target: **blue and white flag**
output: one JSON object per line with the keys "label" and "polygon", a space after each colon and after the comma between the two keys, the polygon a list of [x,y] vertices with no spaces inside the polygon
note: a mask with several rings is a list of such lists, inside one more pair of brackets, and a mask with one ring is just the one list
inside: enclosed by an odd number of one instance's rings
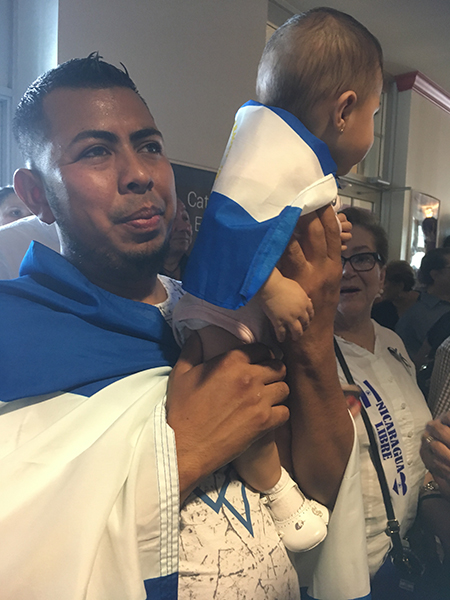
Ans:
{"label": "blue and white flag", "polygon": [[4,600],[59,600],[66,597],[75,600],[145,600],[176,599],[178,583],[178,541],[179,497],[177,459],[174,434],[166,421],[166,395],[168,375],[180,352],[166,322],[157,307],[118,297],[94,285],[60,255],[41,245],[33,243],[22,265],[20,279],[0,282],[0,308],[3,318],[0,352],[0,535],[0,597]]}
{"label": "blue and white flag", "polygon": [[[0,338],[0,403],[23,398],[70,390],[88,397],[116,380],[152,367],[173,366],[180,353],[169,327],[156,307],[114,295],[93,284],[59,254],[33,241],[22,263],[19,279],[0,282],[0,311],[2,315],[2,334]],[[33,355],[29,348],[37,348]]]}
{"label": "blue and white flag", "polygon": [[292,234],[300,214],[307,214],[333,201],[338,193],[335,177],[336,166],[325,143],[313,136],[295,116],[284,110],[249,101],[240,108],[207,206],[196,242],[190,257],[183,281],[184,288],[193,295],[218,306],[234,310],[246,304],[265,282],[281,256]]}

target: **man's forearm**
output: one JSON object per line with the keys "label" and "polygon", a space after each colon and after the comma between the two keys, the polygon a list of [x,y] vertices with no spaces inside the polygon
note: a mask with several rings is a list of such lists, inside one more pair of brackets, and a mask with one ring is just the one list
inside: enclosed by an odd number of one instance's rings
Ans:
{"label": "man's forearm", "polygon": [[316,321],[305,334],[300,343],[286,345],[287,382],[290,388],[290,399],[292,442],[292,457],[295,476],[305,493],[330,507],[334,504],[353,444],[353,426],[346,405],[337,374],[333,342],[333,333],[330,327],[323,327]]}

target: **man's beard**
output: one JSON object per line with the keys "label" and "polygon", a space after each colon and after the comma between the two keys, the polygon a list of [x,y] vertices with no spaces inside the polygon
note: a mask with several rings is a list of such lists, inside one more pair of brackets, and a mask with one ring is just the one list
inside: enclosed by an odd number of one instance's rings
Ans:
{"label": "man's beard", "polygon": [[129,252],[117,250],[106,241],[106,245],[88,246],[80,237],[60,208],[58,199],[53,189],[46,185],[46,193],[48,201],[57,222],[62,249],[62,253],[66,259],[79,269],[82,273],[95,271],[104,276],[120,277],[124,279],[140,277],[153,277],[162,271],[163,264],[169,250],[169,237],[170,229],[161,245],[149,251],[144,241],[141,252],[138,246]]}
{"label": "man's beard", "polygon": [[167,239],[158,247],[149,252],[142,244],[143,250],[136,249],[132,252],[118,251],[100,246],[89,248],[75,236],[70,234],[59,222],[61,234],[66,251],[65,255],[68,260],[83,272],[86,266],[90,271],[93,265],[105,275],[109,274],[124,277],[153,276],[161,272],[169,247]]}

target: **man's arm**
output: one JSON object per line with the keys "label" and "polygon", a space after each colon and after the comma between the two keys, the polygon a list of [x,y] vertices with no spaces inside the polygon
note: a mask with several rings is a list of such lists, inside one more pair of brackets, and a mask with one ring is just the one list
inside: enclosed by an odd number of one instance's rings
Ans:
{"label": "man's arm", "polygon": [[289,417],[289,409],[282,403],[288,396],[288,386],[284,383],[285,367],[281,362],[272,358],[268,349],[260,344],[247,345],[202,364],[201,342],[194,332],[186,344],[169,380],[167,421],[174,431],[176,440],[181,502],[185,500],[193,489],[208,475],[238,456],[262,435],[286,422]]}
{"label": "man's arm", "polygon": [[287,340],[284,347],[288,383],[290,390],[290,401],[292,441],[291,445],[294,474],[303,491],[307,494],[330,507],[334,504],[352,447],[354,438],[353,427],[338,378],[333,342],[333,324],[338,301],[342,271],[340,254],[341,244],[337,222],[332,208],[328,207],[300,218],[294,235],[280,263],[282,273],[298,282],[313,301],[315,315],[310,326],[298,342]]}

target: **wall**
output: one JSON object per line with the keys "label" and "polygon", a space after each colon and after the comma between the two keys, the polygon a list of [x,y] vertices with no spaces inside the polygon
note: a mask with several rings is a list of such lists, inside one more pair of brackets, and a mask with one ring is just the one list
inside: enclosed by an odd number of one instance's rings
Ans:
{"label": "wall", "polygon": [[450,114],[412,90],[411,95],[411,109],[406,176],[407,183],[415,190],[435,197],[441,201],[440,220],[440,238],[450,233]]}
{"label": "wall", "polygon": [[393,133],[390,145],[389,167],[386,173],[386,178],[391,184],[391,188],[383,193],[382,223],[388,233],[390,245],[390,259],[409,258],[410,232],[410,212],[411,190],[433,196],[441,201],[439,224],[439,242],[450,233],[450,114],[414,90],[408,90],[399,92],[394,87],[389,94],[393,103],[392,110],[396,117],[391,124]]}
{"label": "wall", "polygon": [[163,132],[170,159],[176,162],[216,170],[218,166],[232,126],[234,114],[241,104],[254,96],[256,69],[265,41],[265,29],[267,17],[267,2],[263,0],[132,0],[76,0],[59,0],[59,15],[58,62],[99,50],[106,60],[115,64],[124,63],[147,101],[159,127]]}
{"label": "wall", "polygon": [[[58,0],[14,0],[13,26],[13,41],[12,78],[13,84],[12,113],[29,84],[45,71],[56,66],[56,51],[58,8]],[[12,161],[13,170],[22,165],[22,160],[16,147],[13,144]]]}

